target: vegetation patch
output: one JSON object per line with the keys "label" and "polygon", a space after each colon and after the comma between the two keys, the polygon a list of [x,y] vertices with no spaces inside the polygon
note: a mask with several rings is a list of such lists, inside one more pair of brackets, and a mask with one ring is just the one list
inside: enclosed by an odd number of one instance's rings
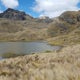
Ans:
{"label": "vegetation patch", "polygon": [[10,53],[6,53],[0,54],[0,56],[3,58],[12,58],[20,56],[23,56],[27,54],[20,54],[14,53],[8,52]]}

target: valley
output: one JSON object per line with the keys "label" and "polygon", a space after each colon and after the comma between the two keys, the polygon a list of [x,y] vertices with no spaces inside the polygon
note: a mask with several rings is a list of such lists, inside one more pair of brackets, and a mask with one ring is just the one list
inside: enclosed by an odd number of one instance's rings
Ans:
{"label": "valley", "polygon": [[24,12],[23,12],[9,8],[10,9],[8,9],[2,13],[0,15],[0,41],[12,41],[10,42],[17,41],[31,41],[44,40],[49,42],[50,44],[55,45],[59,45],[57,44],[62,45],[62,44],[64,45],[68,44],[69,46],[70,42],[72,44],[76,43],[80,43],[80,35],[79,37],[80,33],[80,11],[67,11],[61,14],[59,17],[53,18],[52,19],[47,17],[39,18],[34,18]]}
{"label": "valley", "polygon": [[[0,13],[0,48],[2,52],[13,50],[12,51],[14,52],[9,52],[4,54],[2,53],[0,59],[0,80],[80,80],[80,11],[67,11],[63,13],[59,16],[54,18],[44,17],[38,18],[34,18],[24,12],[8,8],[7,10],[2,13]],[[15,54],[14,51],[16,51],[20,54]],[[25,50],[29,55],[24,54]],[[37,41],[42,41],[40,42]],[[32,52],[35,51],[34,53]],[[29,53],[31,52],[32,54]],[[54,47],[54,51],[53,49]]]}

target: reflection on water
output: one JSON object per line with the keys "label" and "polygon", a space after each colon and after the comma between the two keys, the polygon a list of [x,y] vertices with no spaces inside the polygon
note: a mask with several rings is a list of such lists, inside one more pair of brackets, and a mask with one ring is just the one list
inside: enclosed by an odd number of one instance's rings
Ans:
{"label": "reflection on water", "polygon": [[49,45],[45,42],[0,42],[0,53],[6,53],[10,52],[17,53],[24,53],[28,54],[36,52],[38,52],[51,51],[57,50],[61,47],[57,46],[51,46]]}

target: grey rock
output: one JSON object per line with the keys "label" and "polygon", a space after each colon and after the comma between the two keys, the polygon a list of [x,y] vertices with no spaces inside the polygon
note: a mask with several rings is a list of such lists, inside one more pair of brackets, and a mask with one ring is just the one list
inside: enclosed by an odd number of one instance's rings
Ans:
{"label": "grey rock", "polygon": [[15,20],[26,20],[27,18],[27,16],[31,18],[32,18],[32,17],[28,15],[24,12],[16,10],[9,8],[7,10],[0,14],[0,18],[5,18]]}

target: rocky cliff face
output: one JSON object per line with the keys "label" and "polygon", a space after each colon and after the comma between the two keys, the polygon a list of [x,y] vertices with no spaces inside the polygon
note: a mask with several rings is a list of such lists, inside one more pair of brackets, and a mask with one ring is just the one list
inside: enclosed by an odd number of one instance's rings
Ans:
{"label": "rocky cliff face", "polygon": [[48,18],[50,17],[43,18],[39,19],[41,18],[33,18],[33,17],[29,15],[24,12],[16,10],[9,8],[7,10],[2,13],[0,13],[0,18],[4,18],[12,20],[28,20],[32,21],[32,20],[37,22],[48,23],[52,22],[52,19]]}
{"label": "rocky cliff face", "polygon": [[67,23],[74,24],[75,24],[80,21],[80,11],[66,11],[68,12],[64,12],[64,13],[60,15],[59,19],[60,19],[67,22]]}
{"label": "rocky cliff face", "polygon": [[9,8],[7,10],[0,14],[0,18],[5,18],[15,20],[26,20],[28,16],[29,17],[32,18],[32,17],[28,15],[24,12],[16,10]]}

